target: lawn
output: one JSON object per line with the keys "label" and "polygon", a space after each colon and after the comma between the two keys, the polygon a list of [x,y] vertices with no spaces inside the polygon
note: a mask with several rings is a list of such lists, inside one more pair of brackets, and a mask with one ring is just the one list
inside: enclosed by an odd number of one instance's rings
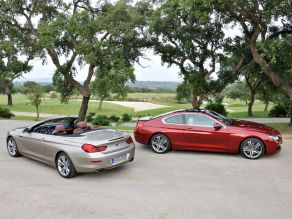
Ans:
{"label": "lawn", "polygon": [[125,100],[128,101],[145,101],[155,103],[168,105],[169,103],[173,103],[177,100],[175,100],[176,94],[174,93],[160,93],[150,92],[148,93],[128,93],[128,94]]}
{"label": "lawn", "polygon": [[276,129],[283,135],[284,141],[287,140],[292,140],[292,126],[290,126],[286,123],[264,123],[267,125]]}
{"label": "lawn", "polygon": [[[111,115],[115,115],[120,116],[126,112],[134,117],[139,117],[156,115],[170,111],[181,109],[191,108],[191,104],[183,104],[175,103],[174,99],[175,95],[174,93],[129,93],[128,98],[136,99],[147,100],[150,102],[170,106],[168,107],[142,111],[136,112],[131,108],[118,105],[106,102],[103,105],[102,111],[98,111],[98,102],[94,101],[90,102],[88,112],[96,112],[97,114],[110,116]],[[77,115],[81,104],[81,99],[71,99],[69,104],[60,103],[59,99],[44,98],[40,106],[40,113],[54,114]],[[35,107],[29,104],[29,102],[25,95],[19,94],[15,94],[13,97],[13,106],[7,106],[7,99],[5,95],[0,95],[0,107],[7,108],[12,111],[27,112],[35,112]],[[235,118],[247,118],[247,107],[244,102],[238,100],[234,101],[230,99],[225,99],[224,102],[228,111],[229,111],[228,117]],[[268,112],[263,112],[264,106],[260,101],[256,101],[254,105],[254,118],[261,118],[268,117]],[[273,107],[271,104],[269,108]],[[27,119],[24,116],[23,119]],[[17,117],[20,119],[22,117]]]}
{"label": "lawn", "polygon": [[[60,103],[59,99],[44,98],[40,106],[40,113],[57,114],[64,114],[77,115],[81,104],[81,100],[71,99],[68,104]],[[35,112],[35,107],[30,104],[26,96],[21,94],[14,94],[13,97],[13,106],[7,106],[7,101],[6,96],[0,94],[0,107],[7,108],[12,111],[27,112]],[[117,104],[104,103],[101,111],[98,111],[98,102],[90,102],[88,112],[96,112],[99,114],[111,116],[109,115],[116,115],[120,116],[125,113],[132,114],[134,113],[134,110],[131,108],[115,105]]]}

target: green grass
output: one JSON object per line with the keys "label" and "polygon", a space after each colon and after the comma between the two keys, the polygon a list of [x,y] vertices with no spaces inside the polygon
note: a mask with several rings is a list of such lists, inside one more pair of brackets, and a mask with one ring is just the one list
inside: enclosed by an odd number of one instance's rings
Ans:
{"label": "green grass", "polygon": [[292,126],[288,125],[290,124],[284,123],[265,123],[265,124],[278,130],[282,135],[284,139],[284,141],[287,140],[292,140]]}
{"label": "green grass", "polygon": [[[98,111],[98,102],[90,102],[88,112],[95,112],[100,115],[108,115],[106,116],[115,115],[120,116],[125,113],[127,113],[135,117],[151,116],[161,114],[170,111],[181,109],[191,108],[191,104],[183,104],[175,103],[174,101],[175,93],[129,93],[128,98],[147,100],[154,103],[170,106],[168,107],[142,111],[136,112],[131,108],[118,105],[110,103],[104,103],[101,111]],[[81,103],[80,99],[71,99],[69,104],[60,103],[59,99],[44,98],[40,106],[40,112],[50,114],[65,114],[76,115],[78,114]],[[14,106],[7,106],[7,99],[5,95],[0,95],[0,107],[7,108],[12,111],[27,112],[31,112],[35,113],[35,107],[29,104],[29,102],[25,95],[19,94],[14,94],[13,97]],[[227,103],[226,107],[229,112],[228,117],[233,118],[247,118],[247,108],[246,104],[242,101],[238,100],[234,101],[230,99],[225,99],[224,102]],[[263,112],[264,106],[260,101],[256,101],[253,108],[254,118],[263,118],[268,117],[268,113]],[[273,106],[270,104],[269,109]]]}
{"label": "green grass", "polygon": [[[229,112],[228,117],[233,118],[246,118],[250,117],[247,115],[247,107],[245,102],[238,100],[233,100],[226,98],[224,99],[224,103],[227,103],[226,108]],[[253,107],[253,116],[251,117],[258,118],[264,118],[268,117],[268,112],[264,112],[264,104],[261,102],[256,100]],[[270,104],[269,109],[274,105]]]}
{"label": "green grass", "polygon": [[42,121],[48,119],[46,118],[39,117],[39,118],[28,116],[14,116],[16,117],[12,117],[11,120],[27,120],[38,121]]}
{"label": "green grass", "polygon": [[176,102],[175,101],[176,94],[174,93],[160,93],[150,92],[148,93],[128,93],[127,97],[126,97],[125,101],[145,101],[155,103],[163,104],[167,105],[170,103]]}
{"label": "green grass", "polygon": [[134,127],[120,126],[102,126],[102,128],[107,128],[123,131],[133,131],[134,129]]}
{"label": "green grass", "polygon": [[[81,105],[81,101],[74,99],[70,100],[69,104],[60,103],[59,99],[53,99],[47,98],[42,100],[40,107],[40,113],[57,114],[64,114],[77,115],[79,111]],[[21,94],[14,94],[13,97],[13,106],[7,106],[6,96],[0,94],[0,107],[10,109],[11,111],[28,112],[35,112],[35,107],[30,104],[26,96]],[[110,103],[104,103],[101,111],[98,111],[98,102],[90,102],[89,105],[88,112],[95,112],[98,114],[110,116],[111,115],[116,115],[120,116],[125,113],[132,114],[134,113],[134,109]]]}

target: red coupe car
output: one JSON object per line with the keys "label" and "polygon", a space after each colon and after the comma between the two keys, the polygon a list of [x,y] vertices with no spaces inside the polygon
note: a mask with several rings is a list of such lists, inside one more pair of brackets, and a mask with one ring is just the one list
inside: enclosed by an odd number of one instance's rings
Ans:
{"label": "red coupe car", "polygon": [[153,117],[146,117],[138,120],[134,134],[137,142],[144,144],[150,144],[154,152],[161,154],[172,150],[190,150],[215,152],[240,153],[247,158],[252,159],[256,159],[260,157],[264,154],[272,154],[280,151],[282,142],[282,137],[278,131],[268,126],[252,122],[227,118],[213,111],[203,110],[188,109],[175,111]]}

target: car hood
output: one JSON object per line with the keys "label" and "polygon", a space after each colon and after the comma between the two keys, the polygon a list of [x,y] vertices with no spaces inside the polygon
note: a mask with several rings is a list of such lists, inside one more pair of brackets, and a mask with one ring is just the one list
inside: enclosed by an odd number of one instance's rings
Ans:
{"label": "car hood", "polygon": [[246,129],[254,131],[262,132],[264,133],[277,135],[280,134],[277,130],[271,127],[267,126],[263,124],[258,123],[244,120],[234,120],[233,126],[244,129]]}
{"label": "car hood", "polygon": [[126,137],[124,133],[115,130],[109,129],[97,129],[99,130],[95,130],[79,134],[75,135],[74,134],[65,138],[66,141],[74,142],[79,143],[86,143],[99,144],[103,144],[105,143],[119,141],[125,138]]}

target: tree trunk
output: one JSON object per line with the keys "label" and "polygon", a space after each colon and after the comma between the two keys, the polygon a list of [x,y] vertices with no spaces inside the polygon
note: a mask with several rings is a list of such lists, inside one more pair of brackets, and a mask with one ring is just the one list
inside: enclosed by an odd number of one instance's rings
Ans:
{"label": "tree trunk", "polygon": [[12,98],[12,94],[10,93],[7,94],[8,101],[8,105],[11,106],[13,105]]}
{"label": "tree trunk", "polygon": [[36,118],[39,118],[39,106],[36,106],[37,116]]}
{"label": "tree trunk", "polygon": [[6,85],[5,92],[7,96],[7,102],[9,106],[12,106],[13,105],[12,98],[11,89],[10,91],[9,84],[7,87]]}
{"label": "tree trunk", "polygon": [[82,104],[80,108],[79,114],[78,115],[79,121],[84,121],[85,119],[85,118],[87,111],[90,98],[90,94],[89,96],[83,96],[82,103]]}
{"label": "tree trunk", "polygon": [[195,109],[200,109],[200,107],[202,104],[202,98],[200,97],[193,96],[192,99],[192,107]]}
{"label": "tree trunk", "polygon": [[248,107],[248,116],[253,116],[252,109],[255,99],[255,96],[256,92],[255,91],[251,91],[250,102],[249,100]]}
{"label": "tree trunk", "polygon": [[105,98],[103,96],[101,97],[100,98],[98,110],[99,111],[101,111],[103,102]]}
{"label": "tree trunk", "polygon": [[[253,56],[253,60],[260,66],[263,71],[271,80],[276,87],[281,90],[285,93],[291,98],[292,98],[292,86],[289,82],[288,84],[285,79],[281,78],[277,72],[274,72],[270,66],[265,59],[261,57],[262,56],[258,53],[257,46],[257,39],[261,31],[260,25],[259,24],[255,24],[254,29],[255,27],[255,30],[251,38],[250,44],[251,48],[251,51]],[[292,79],[291,75],[290,77],[290,81]]]}
{"label": "tree trunk", "polygon": [[292,126],[292,97],[290,97],[290,121],[289,125]]}
{"label": "tree trunk", "polygon": [[267,112],[268,111],[269,101],[265,101],[264,113],[265,112]]}

